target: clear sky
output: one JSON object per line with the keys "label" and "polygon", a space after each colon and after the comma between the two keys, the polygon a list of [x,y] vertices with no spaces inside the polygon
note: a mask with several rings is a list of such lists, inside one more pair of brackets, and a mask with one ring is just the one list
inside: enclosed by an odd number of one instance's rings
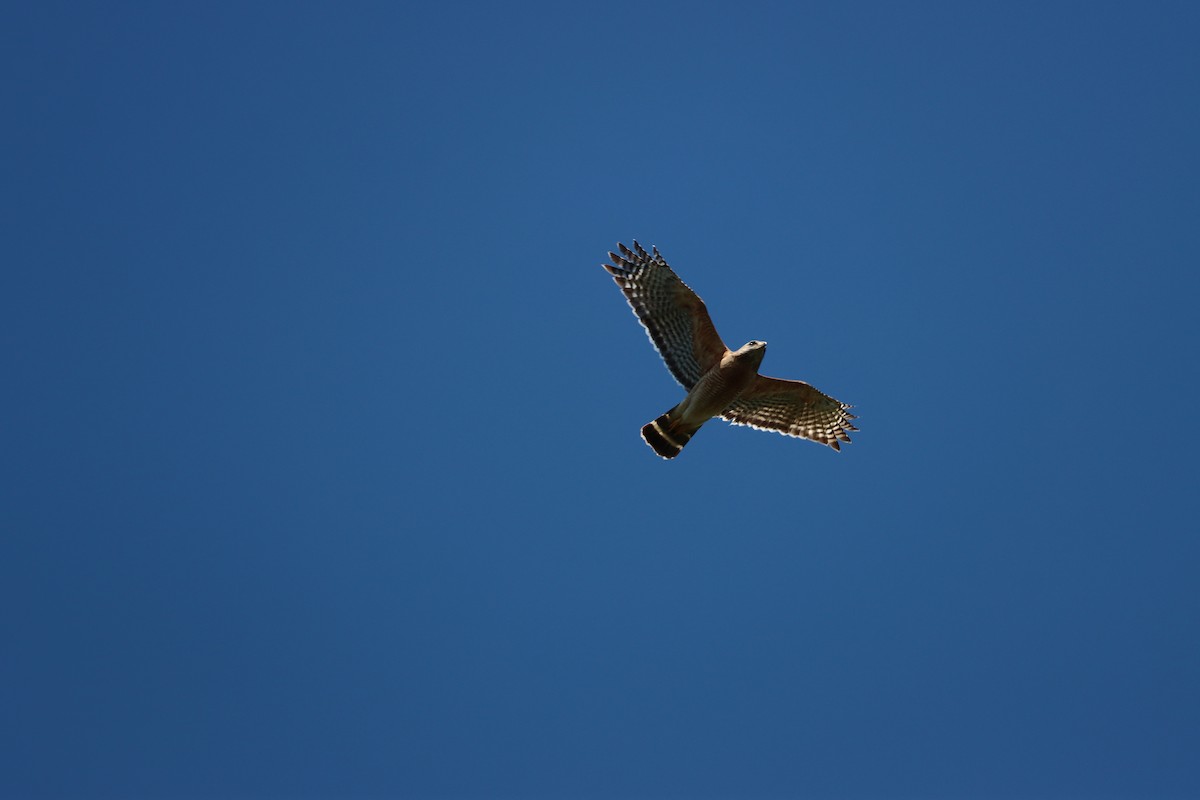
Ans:
{"label": "clear sky", "polygon": [[[1017,798],[1200,797],[1200,498],[1194,399],[1200,392],[1200,7],[1194,3],[24,3],[8,4],[0,21],[3,218],[0,559],[0,797],[155,798]],[[861,431],[843,452],[713,421],[670,463],[655,457],[637,429],[683,397],[600,264],[618,240],[658,248],[707,303],[726,342],[769,341],[763,372],[807,381],[856,407]]]}

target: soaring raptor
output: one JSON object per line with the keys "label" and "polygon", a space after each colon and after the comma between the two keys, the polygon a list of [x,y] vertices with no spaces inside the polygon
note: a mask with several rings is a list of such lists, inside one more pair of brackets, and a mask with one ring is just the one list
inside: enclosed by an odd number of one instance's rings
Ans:
{"label": "soaring raptor", "polygon": [[849,407],[803,382],[773,378],[757,374],[767,343],[752,340],[734,352],[727,348],[718,334],[702,300],[671,269],[655,247],[649,255],[635,240],[632,251],[619,243],[620,254],[608,253],[612,263],[602,265],[614,278],[672,375],[688,392],[681,403],[641,428],[642,437],[659,456],[668,459],[676,457],[694,434],[708,420],[717,415],[730,422],[819,442],[840,451],[840,442],[851,442],[847,432],[856,430]]}

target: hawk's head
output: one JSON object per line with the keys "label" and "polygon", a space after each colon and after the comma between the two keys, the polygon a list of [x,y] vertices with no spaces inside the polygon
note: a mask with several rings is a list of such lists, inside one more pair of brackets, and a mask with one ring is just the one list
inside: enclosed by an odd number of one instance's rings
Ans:
{"label": "hawk's head", "polygon": [[733,353],[734,358],[740,361],[748,363],[757,369],[764,357],[767,343],[762,341],[752,340],[744,345]]}

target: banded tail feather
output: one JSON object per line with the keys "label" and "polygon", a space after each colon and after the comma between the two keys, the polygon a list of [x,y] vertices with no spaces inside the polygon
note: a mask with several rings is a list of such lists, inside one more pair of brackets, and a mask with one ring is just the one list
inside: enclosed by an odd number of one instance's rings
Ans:
{"label": "banded tail feather", "polygon": [[676,409],[672,409],[641,428],[641,436],[651,448],[660,456],[665,459],[671,459],[677,456],[692,437],[698,428],[686,430],[678,419],[672,419],[671,415]]}

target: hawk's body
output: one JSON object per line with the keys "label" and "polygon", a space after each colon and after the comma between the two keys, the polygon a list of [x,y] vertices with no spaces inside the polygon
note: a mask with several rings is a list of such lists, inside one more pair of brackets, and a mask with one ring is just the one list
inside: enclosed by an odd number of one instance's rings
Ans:
{"label": "hawk's body", "polygon": [[847,406],[802,382],[770,378],[756,373],[765,353],[765,342],[752,341],[732,352],[722,342],[701,299],[679,279],[654,247],[652,256],[635,241],[633,251],[619,243],[620,255],[609,252],[612,263],[603,265],[619,285],[672,374],[689,393],[681,403],[642,428],[642,437],[662,458],[674,458],[700,426],[715,415],[734,423],[812,440],[840,449],[840,442],[850,442],[848,431],[856,430]]}

